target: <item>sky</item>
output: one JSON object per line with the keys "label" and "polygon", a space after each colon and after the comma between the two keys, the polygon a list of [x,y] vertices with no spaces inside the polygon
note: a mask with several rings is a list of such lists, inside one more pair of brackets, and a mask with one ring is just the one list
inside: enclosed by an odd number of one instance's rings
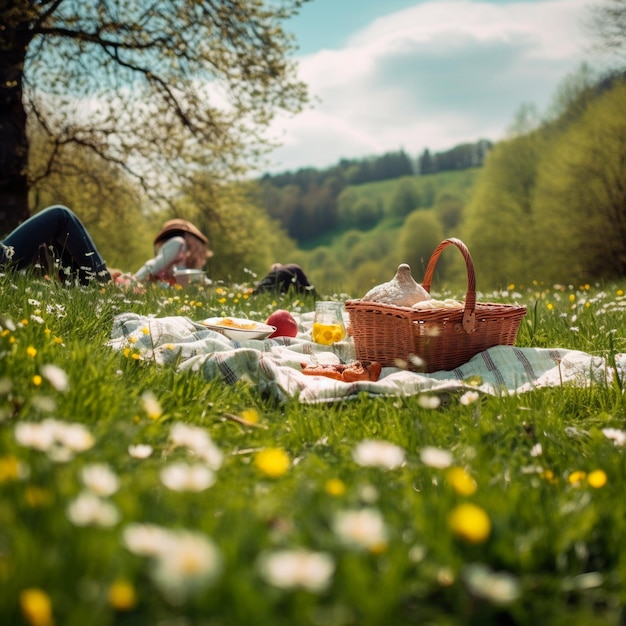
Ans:
{"label": "sky", "polygon": [[308,85],[312,103],[297,116],[278,116],[270,132],[283,145],[272,153],[266,171],[273,173],[292,171],[305,167],[328,168],[343,158],[364,158],[402,150],[414,159],[427,148],[432,152],[445,151],[461,143],[487,139],[496,142],[506,137],[522,106],[533,104],[542,115],[548,111],[564,78],[579,70],[584,60],[594,66],[588,33],[583,21],[593,0],[311,0],[284,27],[296,37],[299,78]]}

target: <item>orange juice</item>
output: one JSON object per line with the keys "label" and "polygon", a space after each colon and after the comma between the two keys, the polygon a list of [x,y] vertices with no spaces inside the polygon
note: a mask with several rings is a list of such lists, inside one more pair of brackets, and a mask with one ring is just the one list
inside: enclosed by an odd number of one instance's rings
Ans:
{"label": "orange juice", "polygon": [[341,341],[345,336],[346,333],[343,324],[330,324],[314,322],[312,329],[312,338],[314,342],[324,345],[330,345],[333,343]]}

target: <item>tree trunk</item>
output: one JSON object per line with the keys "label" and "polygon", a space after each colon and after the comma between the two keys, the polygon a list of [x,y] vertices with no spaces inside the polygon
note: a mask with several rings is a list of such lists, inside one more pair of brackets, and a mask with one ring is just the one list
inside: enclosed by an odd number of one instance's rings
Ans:
{"label": "tree trunk", "polygon": [[28,177],[27,172],[29,147],[26,126],[27,119],[23,99],[23,73],[27,47],[31,36],[26,25],[15,27],[10,25],[0,30],[0,218],[0,238],[5,235],[21,222],[29,216],[28,197]]}

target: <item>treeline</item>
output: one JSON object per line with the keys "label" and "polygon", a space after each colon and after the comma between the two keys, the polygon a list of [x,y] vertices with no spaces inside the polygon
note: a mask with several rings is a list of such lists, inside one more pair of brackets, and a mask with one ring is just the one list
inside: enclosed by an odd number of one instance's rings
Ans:
{"label": "treeline", "polygon": [[[416,159],[411,159],[405,151],[390,152],[383,155],[361,159],[341,159],[337,165],[325,169],[307,168],[275,175],[266,175],[261,178],[261,202],[265,207],[269,216],[278,221],[291,237],[302,244],[335,230],[339,226],[345,228],[351,226],[342,220],[338,199],[343,190],[350,186],[396,179],[409,176],[481,167],[493,144],[485,139],[472,144],[462,144],[448,151],[431,154],[427,149]],[[375,212],[369,211],[367,216],[355,215],[355,228],[372,227],[378,221]]]}

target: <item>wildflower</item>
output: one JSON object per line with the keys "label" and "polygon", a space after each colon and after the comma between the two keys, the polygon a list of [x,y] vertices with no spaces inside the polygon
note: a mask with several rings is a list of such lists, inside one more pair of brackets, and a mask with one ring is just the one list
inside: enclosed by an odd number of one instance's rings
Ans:
{"label": "wildflower", "polygon": [[30,507],[35,508],[47,506],[52,502],[52,496],[51,492],[47,490],[34,485],[28,485],[25,490],[24,497],[26,502]]}
{"label": "wildflower", "polygon": [[40,386],[42,382],[42,377],[39,375],[34,375],[32,378],[32,382],[34,386]]}
{"label": "wildflower", "polygon": [[479,399],[479,393],[476,391],[467,391],[459,399],[460,403],[467,406],[475,402]]}
{"label": "wildflower", "polygon": [[451,512],[448,518],[448,522],[451,529],[454,534],[471,543],[479,543],[483,542],[489,537],[491,530],[491,523],[488,515],[483,509],[476,505],[469,503],[462,503],[454,508]]}
{"label": "wildflower", "polygon": [[241,412],[241,416],[243,420],[252,424],[257,424],[260,418],[257,410],[253,408],[249,409],[246,409]]}
{"label": "wildflower", "polygon": [[37,349],[34,347],[30,345],[26,348],[26,352],[29,357],[33,358],[35,357],[37,353]]}
{"label": "wildflower", "polygon": [[95,494],[104,497],[114,494],[119,489],[119,480],[116,474],[105,464],[94,464],[83,467],[81,475],[82,481],[86,487]]}
{"label": "wildflower", "polygon": [[137,604],[137,595],[134,587],[130,582],[123,580],[117,580],[110,586],[107,594],[109,603],[112,608],[118,611],[128,611],[133,609]]}
{"label": "wildflower", "polygon": [[587,479],[590,486],[594,488],[600,488],[604,486],[607,482],[607,477],[606,473],[602,470],[594,470],[588,474]]}
{"label": "wildflower", "polygon": [[573,485],[579,484],[585,479],[586,475],[587,474],[583,471],[578,470],[580,471],[575,471],[571,473],[568,477],[568,482]]}
{"label": "wildflower", "polygon": [[172,532],[168,531],[165,536],[165,540],[158,552],[155,566],[150,572],[155,583],[173,603],[182,603],[188,594],[206,587],[212,583],[221,571],[222,564],[220,552],[211,540],[202,534],[185,531]]}
{"label": "wildflower", "polygon": [[442,469],[449,467],[453,461],[452,455],[449,451],[435,447],[427,446],[420,451],[420,458],[424,464],[430,467]]}
{"label": "wildflower", "polygon": [[420,394],[417,401],[419,406],[426,409],[435,409],[439,407],[441,403],[441,400],[439,396],[434,395]]}
{"label": "wildflower", "polygon": [[353,461],[362,466],[371,466],[391,470],[399,467],[404,463],[405,457],[405,453],[403,449],[397,445],[384,441],[366,440],[359,443],[352,452]]}
{"label": "wildflower", "polygon": [[370,484],[366,484],[360,486],[358,491],[360,500],[365,503],[369,504],[373,504],[378,501],[379,497],[379,493],[378,489],[374,486]]}
{"label": "wildflower", "polygon": [[209,467],[214,470],[218,470],[221,466],[223,462],[223,453],[215,444],[206,430],[202,428],[179,423],[173,425],[170,431],[170,437],[175,445],[185,447],[197,456]]}
{"label": "wildflower", "polygon": [[54,623],[50,598],[46,592],[37,588],[28,588],[21,591],[19,597],[21,610],[26,622],[32,626],[52,626]]}
{"label": "wildflower", "polygon": [[530,453],[530,455],[534,457],[541,456],[543,451],[542,449],[542,445],[541,443],[537,443],[531,448]]}
{"label": "wildflower", "polygon": [[475,596],[486,600],[494,604],[501,605],[509,604],[518,599],[521,593],[519,581],[516,577],[509,573],[505,572],[495,572],[485,565],[476,563],[467,565],[462,572],[463,578],[470,592]]}
{"label": "wildflower", "polygon": [[146,444],[130,445],[128,451],[133,458],[142,459],[148,458],[152,454],[153,450],[152,446]]}
{"label": "wildflower", "polygon": [[152,391],[145,391],[141,396],[141,400],[142,406],[145,412],[149,418],[153,420],[157,420],[162,415],[163,411],[159,402],[155,395]]}
{"label": "wildflower", "polygon": [[56,365],[50,364],[44,364],[41,368],[41,373],[57,391],[62,392],[68,391],[70,387],[68,377],[65,371]]}
{"label": "wildflower", "polygon": [[131,552],[139,556],[156,556],[167,539],[167,530],[157,525],[133,523],[125,527],[122,536],[125,547]]}
{"label": "wildflower", "polygon": [[29,468],[18,460],[14,455],[8,455],[10,456],[0,457],[0,483],[22,479],[27,477],[29,473]]}
{"label": "wildflower", "polygon": [[120,515],[115,505],[89,492],[83,492],[68,505],[67,510],[67,516],[70,521],[78,526],[86,526],[90,525],[106,527],[115,525],[119,521]]}
{"label": "wildflower", "polygon": [[42,451],[48,450],[55,442],[55,436],[49,421],[47,420],[41,423],[19,422],[15,428],[15,436],[17,443],[25,447],[29,447]]}
{"label": "wildflower", "polygon": [[285,589],[302,588],[312,592],[320,592],[327,588],[334,572],[335,566],[332,556],[324,552],[316,552],[300,549],[298,550],[283,550],[270,553],[263,553],[259,558],[257,566],[262,577],[270,584],[276,587]]}
{"label": "wildflower", "polygon": [[364,548],[374,552],[380,552],[386,548],[388,537],[387,529],[381,514],[377,509],[369,508],[358,510],[345,511],[337,513],[333,521],[333,529],[340,539],[349,546],[357,548]]}
{"label": "wildflower", "polygon": [[345,483],[341,480],[337,478],[332,478],[327,481],[325,485],[325,490],[329,495],[334,496],[340,496],[344,494],[346,490]]}
{"label": "wildflower", "polygon": [[273,478],[279,477],[287,473],[290,464],[290,460],[286,452],[281,448],[267,448],[257,453],[255,460],[255,466],[264,474]]}
{"label": "wildflower", "polygon": [[472,495],[477,489],[476,483],[472,477],[461,467],[450,467],[446,473],[446,478],[456,492],[461,495]]}
{"label": "wildflower", "polygon": [[163,468],[160,473],[160,479],[165,486],[174,491],[202,491],[208,488],[214,484],[216,478],[214,473],[210,468],[203,464],[196,464],[192,465],[182,462],[173,463]]}
{"label": "wildflower", "polygon": [[616,446],[624,446],[626,443],[626,431],[621,430],[612,428],[605,428],[601,431],[607,438],[612,440]]}

